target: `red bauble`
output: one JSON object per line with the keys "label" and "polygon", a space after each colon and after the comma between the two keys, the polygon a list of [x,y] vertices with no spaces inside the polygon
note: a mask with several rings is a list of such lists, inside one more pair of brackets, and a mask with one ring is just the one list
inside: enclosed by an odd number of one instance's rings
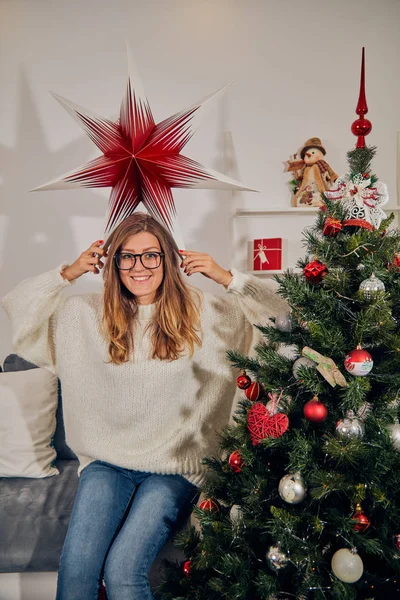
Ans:
{"label": "red bauble", "polygon": [[241,455],[239,451],[237,450],[233,452],[232,452],[228,459],[229,465],[234,472],[239,473],[245,465],[245,464]]}
{"label": "red bauble", "polygon": [[185,575],[188,578],[190,576],[192,568],[191,566],[191,562],[192,561],[188,560],[183,564],[183,571]]}
{"label": "red bauble", "polygon": [[394,256],[392,264],[390,266],[397,268],[400,268],[400,256],[396,253]]}
{"label": "red bauble", "polygon": [[236,384],[238,388],[244,390],[248,388],[251,384],[251,380],[246,374],[244,370],[237,378],[236,380]]}
{"label": "red bauble", "polygon": [[400,550],[400,534],[395,534],[394,539],[396,548],[399,550]]}
{"label": "red bauble", "polygon": [[254,404],[249,410],[248,415],[248,427],[253,446],[255,446],[262,442],[267,437],[277,438],[282,436],[288,428],[289,424],[289,420],[287,414],[277,413],[271,416],[264,404],[259,402]]}
{"label": "red bauble", "polygon": [[248,399],[252,401],[257,401],[261,395],[262,391],[262,389],[261,385],[257,382],[253,382],[249,387],[245,389],[245,394]]}
{"label": "red bauble", "polygon": [[355,522],[353,529],[355,531],[361,532],[365,532],[368,528],[370,525],[370,521],[366,515],[363,512],[360,504],[358,504],[357,503],[355,512],[352,517],[352,518]]}
{"label": "red bauble", "polygon": [[350,351],[346,356],[344,362],[345,367],[348,372],[355,376],[364,376],[368,374],[371,370],[373,366],[373,361],[372,357],[370,353],[358,346],[357,349]]}
{"label": "red bauble", "polygon": [[323,234],[326,236],[331,237],[335,237],[342,228],[342,224],[340,220],[332,217],[327,217],[323,229]]}
{"label": "red bauble", "polygon": [[202,501],[199,506],[200,509],[206,512],[216,512],[220,509],[216,501],[211,498],[209,498]]}
{"label": "red bauble", "polygon": [[315,397],[305,404],[303,409],[303,413],[307,420],[312,422],[319,423],[323,422],[327,418],[328,412],[326,405],[321,402],[317,397]]}
{"label": "red bauble", "polygon": [[320,261],[316,260],[309,263],[304,267],[303,272],[307,280],[313,283],[319,283],[327,273],[328,271],[327,267]]}

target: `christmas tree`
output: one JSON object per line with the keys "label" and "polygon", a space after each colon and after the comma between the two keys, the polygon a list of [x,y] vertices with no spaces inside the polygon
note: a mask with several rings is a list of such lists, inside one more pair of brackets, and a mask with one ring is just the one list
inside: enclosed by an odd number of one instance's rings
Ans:
{"label": "christmas tree", "polygon": [[[280,295],[286,299],[291,311],[259,329],[263,336],[254,359],[229,351],[233,367],[240,370],[236,385],[245,391],[233,423],[221,434],[221,456],[204,459],[210,470],[205,490],[208,499],[194,509],[200,526],[183,531],[176,540],[188,559],[184,564],[168,564],[168,577],[160,592],[162,600],[219,600],[316,599],[400,598],[400,426],[398,422],[400,397],[400,260],[399,256],[400,230],[389,227],[394,217],[383,218],[382,206],[387,200],[386,188],[370,170],[376,148],[365,146],[364,136],[369,132],[362,68],[362,85],[353,132],[358,136],[357,147],[348,153],[349,173],[326,197],[315,223],[305,234],[306,257],[298,262],[301,273],[289,272],[277,277]],[[284,346],[293,349],[293,358],[281,350]]]}

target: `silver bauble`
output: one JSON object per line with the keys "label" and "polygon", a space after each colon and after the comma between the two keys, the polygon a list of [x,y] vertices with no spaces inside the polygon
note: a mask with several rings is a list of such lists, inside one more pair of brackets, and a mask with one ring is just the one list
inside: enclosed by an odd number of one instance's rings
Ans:
{"label": "silver bauble", "polygon": [[[287,413],[289,409],[292,399],[290,396],[283,396],[277,404],[277,398],[269,400],[267,404],[266,403],[266,408],[268,412],[271,416],[277,413]],[[275,394],[272,395],[275,396]]]}
{"label": "silver bauble", "polygon": [[390,434],[395,450],[400,451],[400,425],[398,421],[397,423],[389,425],[388,428],[390,430]]}
{"label": "silver bauble", "polygon": [[284,501],[290,504],[297,504],[301,502],[305,499],[307,492],[307,488],[301,475],[299,472],[294,473],[290,473],[286,475],[281,479],[279,483],[278,490],[279,494]]}
{"label": "silver bauble", "polygon": [[335,552],[331,561],[331,568],[337,578],[346,583],[353,583],[359,580],[363,573],[363,562],[357,552],[356,547],[350,550],[346,548],[342,548]]}
{"label": "silver bauble", "polygon": [[266,555],[266,559],[268,564],[271,569],[275,571],[279,571],[287,566],[288,561],[288,557],[281,549],[279,545],[275,546],[270,546]]}
{"label": "silver bauble", "polygon": [[337,436],[343,439],[347,439],[362,438],[364,434],[364,427],[360,419],[351,410],[346,412],[346,417],[338,422],[336,428],[336,432]]}
{"label": "silver bauble", "polygon": [[376,297],[379,292],[385,291],[385,287],[384,283],[373,274],[372,273],[371,277],[361,282],[359,289],[363,297],[367,300],[371,300]]}
{"label": "silver bauble", "polygon": [[237,525],[242,521],[243,517],[243,511],[240,505],[234,504],[230,510],[230,518],[231,522],[233,525]]}
{"label": "silver bauble", "polygon": [[316,365],[316,363],[310,359],[306,357],[301,357],[294,361],[294,362],[292,370],[293,374],[293,375],[297,380],[298,378],[298,371],[300,367],[305,367],[309,368],[317,366]]}
{"label": "silver bauble", "polygon": [[293,323],[292,315],[289,313],[281,315],[280,315],[276,317],[275,321],[275,325],[276,329],[282,332],[290,332],[292,331]]}

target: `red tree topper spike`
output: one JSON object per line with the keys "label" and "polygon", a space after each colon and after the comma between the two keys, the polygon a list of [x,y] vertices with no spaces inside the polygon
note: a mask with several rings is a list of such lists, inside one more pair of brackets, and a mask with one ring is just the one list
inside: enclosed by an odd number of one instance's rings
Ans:
{"label": "red tree topper spike", "polygon": [[366,100],[365,87],[365,50],[363,46],[362,51],[362,60],[361,69],[360,88],[359,97],[356,112],[360,118],[353,122],[351,129],[352,133],[358,137],[356,145],[357,148],[365,148],[365,136],[369,134],[372,129],[372,125],[370,121],[363,116],[368,113],[368,108]]}

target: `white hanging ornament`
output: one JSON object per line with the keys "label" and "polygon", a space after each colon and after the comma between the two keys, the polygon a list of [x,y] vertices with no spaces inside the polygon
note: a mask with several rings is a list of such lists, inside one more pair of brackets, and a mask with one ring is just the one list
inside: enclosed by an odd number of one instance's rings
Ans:
{"label": "white hanging ornament", "polygon": [[335,552],[332,558],[331,565],[332,570],[338,579],[346,583],[353,583],[359,580],[363,573],[363,562],[357,552],[357,549],[353,547],[351,550],[343,548]]}
{"label": "white hanging ornament", "polygon": [[236,504],[231,507],[230,512],[230,518],[232,525],[236,526],[240,524],[241,521],[242,523],[243,517],[243,511],[241,506]]}
{"label": "white hanging ornament", "polygon": [[290,473],[286,475],[281,479],[279,483],[278,490],[280,497],[286,502],[293,505],[297,504],[301,502],[305,499],[307,492],[307,488],[300,472]]}
{"label": "white hanging ornament", "polygon": [[400,424],[397,420],[397,423],[388,425],[388,428],[390,432],[390,436],[392,440],[394,448],[396,451],[400,452]]}
{"label": "white hanging ornament", "polygon": [[298,376],[298,371],[300,367],[303,367],[312,368],[316,366],[316,363],[310,359],[306,357],[301,357],[294,361],[294,362],[292,370],[294,376],[296,380],[300,378]]}
{"label": "white hanging ornament", "polygon": [[286,314],[280,315],[276,317],[275,321],[275,325],[276,329],[282,332],[292,332],[293,322],[292,314],[288,313]]}
{"label": "white hanging ornament", "polygon": [[378,294],[385,291],[385,286],[383,282],[372,273],[372,274],[369,278],[362,281],[359,287],[359,290],[364,299],[368,301],[372,300],[377,297]]}
{"label": "white hanging ornament", "polygon": [[352,410],[346,412],[346,417],[337,423],[336,430],[337,436],[343,439],[347,439],[362,438],[364,434],[364,427],[362,423],[354,413]]}
{"label": "white hanging ornament", "polygon": [[346,219],[360,219],[369,222],[374,228],[379,228],[381,221],[387,217],[386,213],[382,210],[382,206],[388,203],[389,197],[386,184],[378,181],[372,184],[370,178],[360,173],[358,173],[351,178],[337,179],[335,183],[335,188],[324,192],[329,199],[340,201],[342,205],[347,211]]}
{"label": "white hanging ornament", "polygon": [[366,420],[372,409],[372,404],[368,402],[366,402],[358,409],[357,413],[357,417],[363,422]]}
{"label": "white hanging ornament", "polygon": [[286,567],[289,560],[288,556],[282,551],[279,545],[274,546],[270,546],[266,555],[266,559],[268,564],[271,569],[275,571],[279,571],[285,567]]}

